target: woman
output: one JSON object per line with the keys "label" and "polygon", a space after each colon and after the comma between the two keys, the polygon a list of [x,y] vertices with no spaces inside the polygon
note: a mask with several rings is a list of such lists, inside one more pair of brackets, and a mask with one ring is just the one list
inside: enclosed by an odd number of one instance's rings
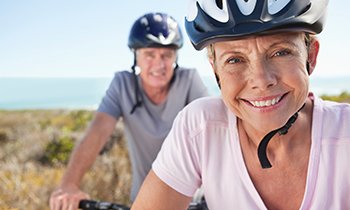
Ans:
{"label": "woman", "polygon": [[223,0],[219,1],[194,1],[186,21],[186,28],[192,42],[196,49],[208,48],[209,60],[221,89],[222,97],[200,99],[189,105],[178,115],[170,132],[141,189],[132,209],[184,209],[189,201],[196,188],[202,184],[209,209],[219,210],[224,209],[350,209],[350,168],[347,161],[350,157],[350,105],[323,101],[310,92],[308,77],[315,69],[320,42],[313,35],[322,31],[324,15],[328,0],[260,1]]}

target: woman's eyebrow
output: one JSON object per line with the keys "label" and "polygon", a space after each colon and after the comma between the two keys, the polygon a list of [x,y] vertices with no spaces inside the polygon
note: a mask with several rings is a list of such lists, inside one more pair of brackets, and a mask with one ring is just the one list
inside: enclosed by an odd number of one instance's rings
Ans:
{"label": "woman's eyebrow", "polygon": [[242,54],[242,52],[241,51],[229,50],[230,51],[226,51],[219,55],[218,56],[219,59],[225,57],[227,55],[235,54],[236,55]]}
{"label": "woman's eyebrow", "polygon": [[295,48],[298,48],[298,45],[294,42],[289,39],[284,39],[286,40],[283,40],[273,43],[269,46],[269,48],[274,47],[280,45],[289,45]]}

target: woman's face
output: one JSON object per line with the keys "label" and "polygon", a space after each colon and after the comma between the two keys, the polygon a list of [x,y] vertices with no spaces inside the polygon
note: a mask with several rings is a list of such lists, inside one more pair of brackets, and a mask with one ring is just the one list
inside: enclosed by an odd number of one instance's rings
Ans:
{"label": "woman's face", "polygon": [[[249,37],[241,40],[225,41],[215,43],[212,47],[215,59],[210,59],[210,62],[220,82],[223,99],[227,107],[239,117],[246,125],[251,126],[257,131],[265,133],[280,127],[284,125],[287,121],[305,102],[308,92],[309,85],[308,76],[306,65],[308,58],[308,53],[305,41],[305,35],[302,33],[278,33],[280,34]],[[311,72],[316,62],[311,61]],[[317,54],[311,58],[317,59]]]}

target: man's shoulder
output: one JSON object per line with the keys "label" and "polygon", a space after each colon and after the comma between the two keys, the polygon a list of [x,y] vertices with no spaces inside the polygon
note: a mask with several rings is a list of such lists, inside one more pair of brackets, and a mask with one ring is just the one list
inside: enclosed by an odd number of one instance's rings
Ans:
{"label": "man's shoulder", "polygon": [[192,75],[197,73],[197,70],[195,68],[179,67],[177,70],[177,74],[184,75],[188,75],[186,76],[191,75]]}
{"label": "man's shoulder", "polygon": [[198,72],[195,68],[188,68],[180,67],[176,70],[175,75],[175,77],[178,78],[178,82],[182,84],[191,84],[194,82],[192,81],[197,81],[200,77],[199,73]]}
{"label": "man's shoulder", "polygon": [[116,78],[117,77],[130,77],[134,74],[130,71],[126,70],[120,70],[122,71],[118,71],[114,73],[114,77]]}
{"label": "man's shoulder", "polygon": [[118,71],[114,73],[113,81],[115,82],[122,83],[124,81],[129,81],[132,77],[133,79],[133,75],[134,75],[131,71],[123,70],[122,71]]}

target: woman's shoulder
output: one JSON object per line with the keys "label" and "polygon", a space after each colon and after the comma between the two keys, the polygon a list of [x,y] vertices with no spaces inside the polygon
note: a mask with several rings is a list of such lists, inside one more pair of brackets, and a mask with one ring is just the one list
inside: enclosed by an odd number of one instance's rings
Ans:
{"label": "woman's shoulder", "polygon": [[316,125],[315,126],[319,125],[321,130],[322,136],[329,139],[348,138],[350,141],[350,104],[345,103],[341,103],[323,100],[316,97],[314,105],[314,112],[313,121]]}
{"label": "woman's shoulder", "polygon": [[203,123],[207,125],[210,124],[223,124],[228,125],[228,120],[229,112],[224,103],[221,97],[217,96],[209,96],[207,97],[203,97],[195,100],[186,106],[181,112],[182,117],[186,122],[191,124],[195,126]]}
{"label": "woman's shoulder", "polygon": [[340,118],[348,119],[349,122],[350,120],[350,104],[346,103],[342,103],[331,101],[323,100],[319,98],[315,98],[315,110],[319,112],[316,112],[316,114],[321,114],[325,117],[327,118],[331,118],[335,119]]}
{"label": "woman's shoulder", "polygon": [[[189,104],[186,108],[189,109],[200,109],[204,111],[209,111],[208,109],[209,107],[209,109],[214,108],[212,109],[223,111],[221,110],[226,109],[226,107],[221,97],[219,96],[210,96],[206,97],[203,97],[195,100]],[[214,111],[215,110],[210,110],[210,111]]]}

